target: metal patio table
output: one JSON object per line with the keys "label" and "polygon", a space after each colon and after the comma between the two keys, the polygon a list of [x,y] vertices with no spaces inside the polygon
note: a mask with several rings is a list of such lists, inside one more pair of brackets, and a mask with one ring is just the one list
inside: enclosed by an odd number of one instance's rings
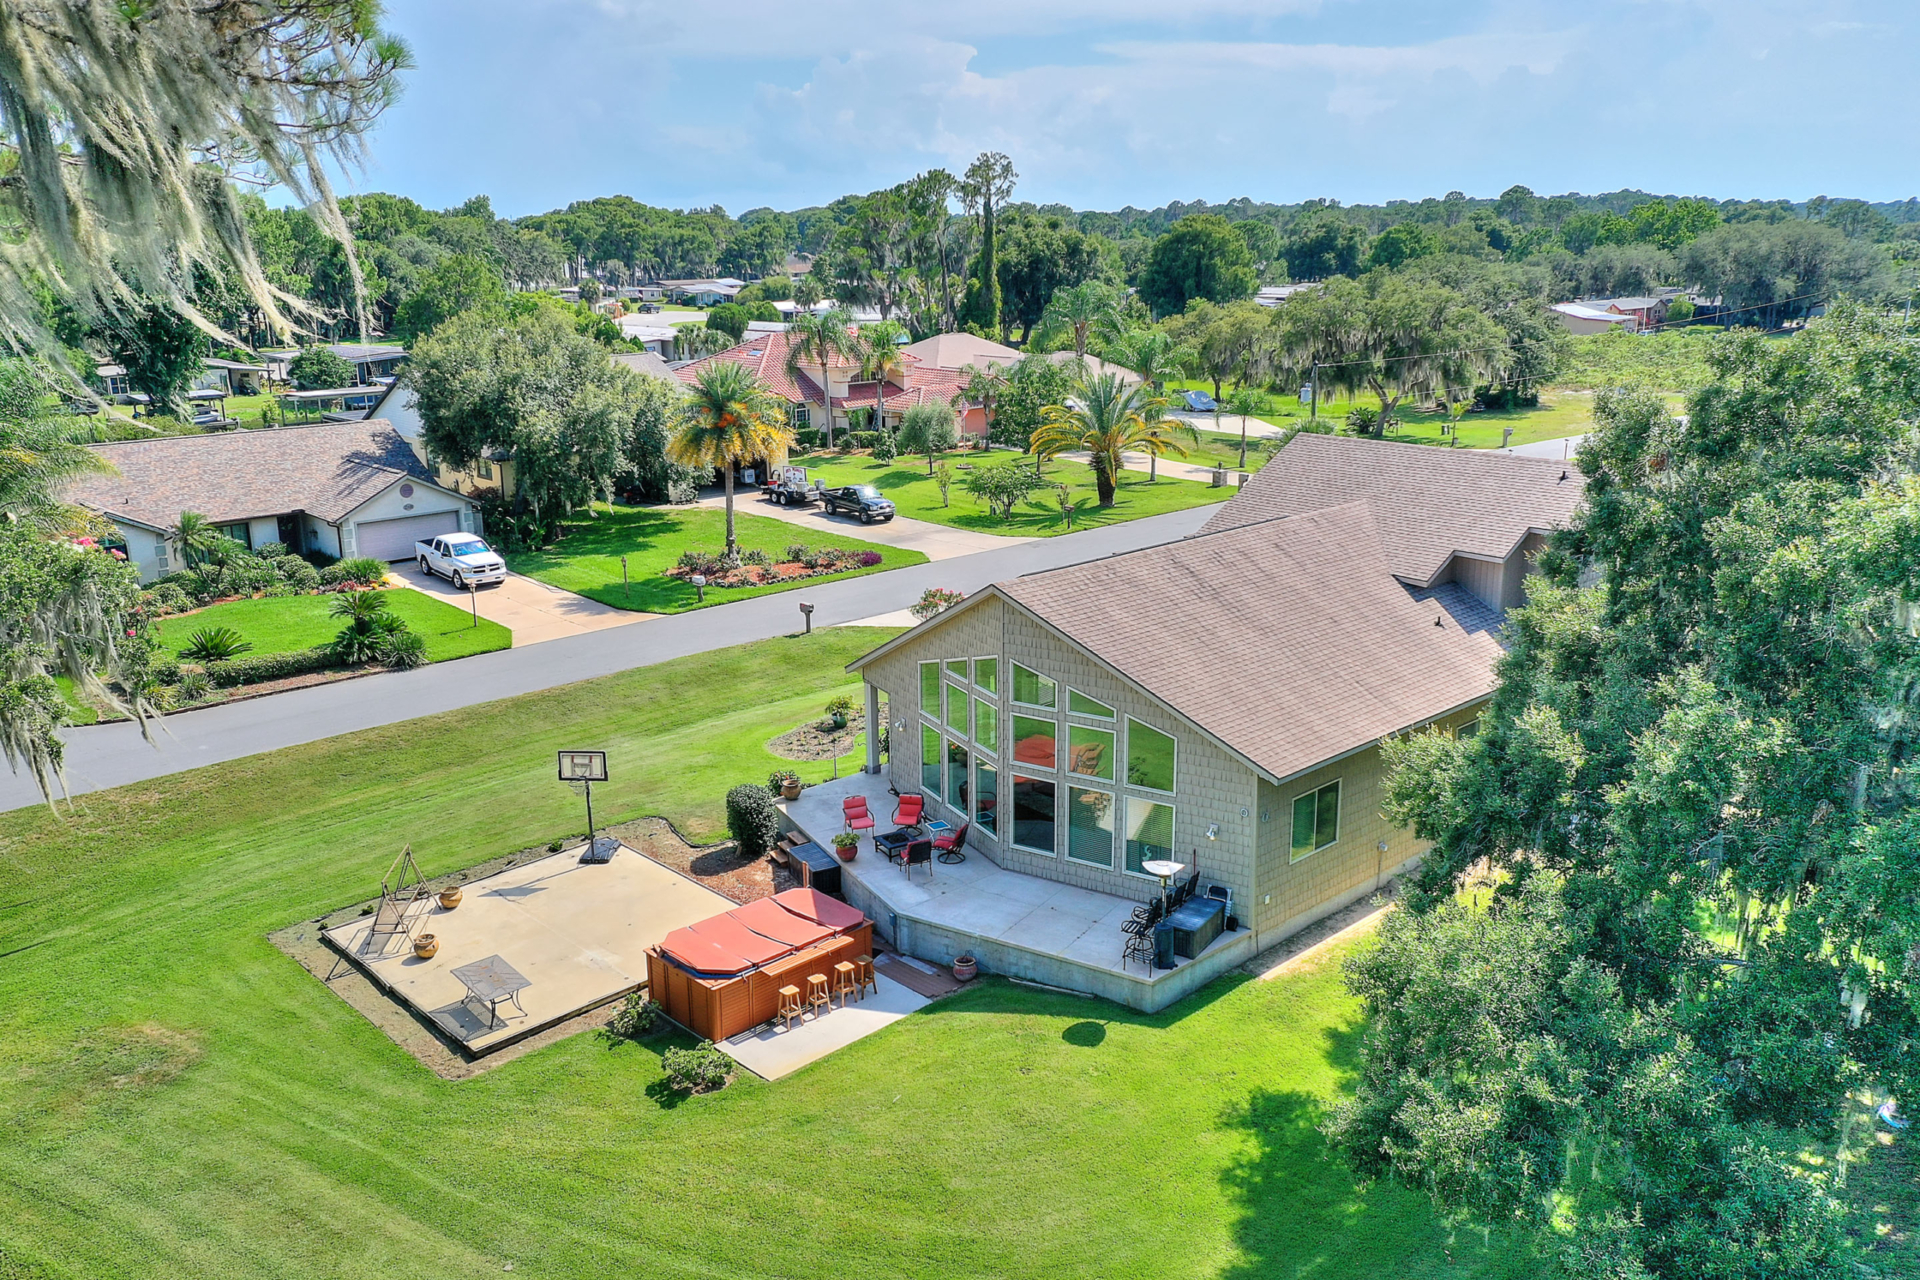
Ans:
{"label": "metal patio table", "polygon": [[492,1029],[496,1020],[498,1003],[509,1000],[525,1017],[525,1011],[517,995],[532,983],[497,954],[451,970],[452,975],[466,987],[471,997],[486,1004],[489,1011],[488,1029]]}

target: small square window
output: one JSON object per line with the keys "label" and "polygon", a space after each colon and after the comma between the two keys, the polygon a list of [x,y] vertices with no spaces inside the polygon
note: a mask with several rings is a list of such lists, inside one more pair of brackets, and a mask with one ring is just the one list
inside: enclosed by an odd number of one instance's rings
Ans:
{"label": "small square window", "polygon": [[976,687],[989,693],[997,693],[997,657],[981,657],[973,660],[973,682]]}
{"label": "small square window", "polygon": [[1112,731],[1074,725],[1069,727],[1067,769],[1072,773],[1112,781],[1114,777],[1114,748],[1115,736]]}
{"label": "small square window", "polygon": [[1176,743],[1175,738],[1129,717],[1127,724],[1127,782],[1131,786],[1171,793],[1175,788]]}
{"label": "small square window", "polygon": [[966,659],[951,659],[946,661],[945,666],[949,675],[962,681],[968,680],[970,662]]}
{"label": "small square window", "polygon": [[1115,709],[1070,688],[1068,709],[1071,714],[1111,720],[1115,718]]}
{"label": "small square window", "polygon": [[1056,707],[1057,691],[1054,680],[1015,663],[1013,667],[1013,701],[1018,704],[1049,709]]}
{"label": "small square window", "polygon": [[1116,814],[1113,794],[1105,791],[1070,786],[1067,855],[1072,860],[1109,868],[1113,866]]}
{"label": "small square window", "polygon": [[1338,840],[1340,800],[1340,782],[1336,780],[1295,798],[1292,806],[1291,861],[1296,861],[1328,847]]}

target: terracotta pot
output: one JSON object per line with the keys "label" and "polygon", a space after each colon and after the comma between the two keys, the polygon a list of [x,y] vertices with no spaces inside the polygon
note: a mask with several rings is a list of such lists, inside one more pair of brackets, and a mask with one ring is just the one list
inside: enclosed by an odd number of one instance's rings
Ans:
{"label": "terracotta pot", "polygon": [[802,789],[798,781],[782,785],[782,797],[790,802],[800,798]]}
{"label": "terracotta pot", "polygon": [[858,844],[840,845],[836,844],[834,848],[836,852],[844,862],[850,862],[854,860],[858,851]]}
{"label": "terracotta pot", "polygon": [[452,886],[442,891],[438,897],[439,904],[443,909],[451,910],[458,906],[464,896],[461,886]]}
{"label": "terracotta pot", "polygon": [[952,973],[956,980],[963,982],[971,981],[977,975],[977,964],[974,958],[969,955],[962,955],[956,959],[952,967]]}
{"label": "terracotta pot", "polygon": [[431,959],[437,952],[439,944],[436,936],[429,933],[421,935],[414,939],[413,948],[416,957],[423,959]]}

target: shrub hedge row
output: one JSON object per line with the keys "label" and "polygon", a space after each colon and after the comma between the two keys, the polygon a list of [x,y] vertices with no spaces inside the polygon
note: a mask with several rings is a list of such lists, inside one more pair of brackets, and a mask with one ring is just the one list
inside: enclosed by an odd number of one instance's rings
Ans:
{"label": "shrub hedge row", "polygon": [[247,656],[209,664],[206,669],[209,679],[217,686],[228,688],[306,674],[344,665],[326,646],[316,648]]}

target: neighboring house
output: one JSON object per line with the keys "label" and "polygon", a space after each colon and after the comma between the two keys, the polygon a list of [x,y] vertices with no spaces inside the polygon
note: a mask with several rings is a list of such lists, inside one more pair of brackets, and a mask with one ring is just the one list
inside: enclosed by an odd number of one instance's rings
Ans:
{"label": "neighboring house", "polygon": [[1296,294],[1321,287],[1318,283],[1275,285],[1262,287],[1257,291],[1254,299],[1258,305],[1266,307],[1277,307]]}
{"label": "neighboring house", "polygon": [[1045,359],[1057,365],[1073,366],[1077,364],[1084,367],[1089,378],[1111,375],[1117,376],[1125,384],[1138,384],[1143,381],[1137,374],[1121,366],[1091,355],[1081,358],[1070,350],[1047,353]]}
{"label": "neighboring house", "polygon": [[438,486],[470,497],[482,490],[496,489],[509,498],[514,492],[514,463],[510,451],[492,450],[470,469],[455,469],[431,457],[424,441],[424,426],[413,389],[397,381],[386,390],[367,416],[369,420],[379,419],[388,422],[408,445],[420,467]]}
{"label": "neighboring house", "polygon": [[1583,299],[1580,305],[1613,314],[1633,317],[1637,329],[1646,329],[1655,327],[1664,321],[1672,295],[1660,296],[1636,296],[1611,298]]}
{"label": "neighboring house", "polygon": [[672,382],[676,381],[675,370],[660,354],[651,350],[638,353],[615,353],[610,358],[614,364],[632,369],[638,373]]}
{"label": "neighboring house", "polygon": [[1193,538],[994,584],[850,664],[866,681],[868,723],[877,722],[883,692],[892,730],[886,766],[870,748],[868,771],[888,770],[893,787],[927,794],[936,817],[972,824],[967,843],[1001,868],[1140,900],[1160,890],[1141,864],[1167,857],[1228,888],[1258,952],[1369,892],[1422,857],[1426,844],[1381,817],[1385,778],[1379,743],[1414,729],[1470,732],[1494,688],[1501,609],[1521,602],[1528,554],[1579,505],[1581,481],[1540,460],[1410,446],[1301,434]]}
{"label": "neighboring house", "polygon": [[1574,335],[1586,335],[1617,330],[1634,333],[1639,326],[1633,315],[1609,311],[1587,303],[1565,302],[1552,305],[1549,309],[1564,328]]}
{"label": "neighboring house", "polygon": [[674,299],[694,306],[709,307],[732,301],[746,285],[744,281],[730,278],[664,281],[662,285],[668,296]]}
{"label": "neighboring house", "polygon": [[941,333],[902,347],[902,352],[918,359],[923,367],[952,370],[960,370],[970,365],[983,369],[992,364],[1012,365],[1020,360],[1022,353],[1015,349],[969,333]]}
{"label": "neighboring house", "polygon": [[[374,343],[328,343],[324,348],[354,366],[356,386],[390,379],[407,357],[407,348],[396,344]],[[298,348],[259,351],[256,356],[266,366],[270,380],[277,382],[289,381],[289,365],[300,353]]]}
{"label": "neighboring house", "polygon": [[204,361],[205,373],[196,383],[196,389],[219,390],[230,396],[248,396],[265,394],[270,370],[265,363],[245,363],[216,358],[209,358]]}
{"label": "neighboring house", "polygon": [[95,366],[94,377],[96,388],[103,395],[118,402],[132,393],[128,372],[125,367],[114,363],[100,363]]}
{"label": "neighboring house", "polygon": [[367,384],[349,387],[283,391],[277,396],[282,408],[301,417],[319,416],[331,421],[357,421],[369,417],[371,409],[381,400],[389,389],[390,384]]}
{"label": "neighboring house", "polygon": [[640,343],[650,351],[664,357],[670,357],[673,349],[676,331],[673,326],[662,322],[658,316],[628,315],[617,320],[622,336],[628,340]]}
{"label": "neighboring house", "polygon": [[[857,361],[832,360],[824,372],[828,386],[821,388],[822,367],[810,360],[804,361],[798,374],[789,374],[785,366],[790,334],[783,332],[763,335],[751,334],[734,348],[676,367],[675,374],[690,385],[712,361],[742,363],[753,369],[762,385],[788,404],[789,422],[797,428],[822,427],[830,414],[835,433],[851,429],[870,429],[876,394],[874,381],[860,378]],[[900,382],[889,381],[878,389],[885,424],[895,430],[907,409],[922,403],[951,403],[960,398],[960,430],[964,435],[983,436],[989,427],[982,407],[964,401],[965,376],[956,370],[930,367],[905,348],[907,367]],[[785,459],[765,460],[779,466]]]}
{"label": "neighboring house", "polygon": [[769,334],[784,333],[790,328],[790,324],[786,322],[774,322],[754,320],[747,322],[742,336],[746,339]]}
{"label": "neighboring house", "polygon": [[479,516],[471,499],[433,483],[413,450],[390,422],[376,421],[154,438],[88,446],[115,467],[116,474],[79,477],[64,492],[68,500],[100,513],[115,525],[129,555],[146,581],[183,567],[178,548],[167,535],[184,511],[196,512],[250,548],[279,541],[296,550],[394,560],[410,559],[414,541],[456,531],[479,532]]}

